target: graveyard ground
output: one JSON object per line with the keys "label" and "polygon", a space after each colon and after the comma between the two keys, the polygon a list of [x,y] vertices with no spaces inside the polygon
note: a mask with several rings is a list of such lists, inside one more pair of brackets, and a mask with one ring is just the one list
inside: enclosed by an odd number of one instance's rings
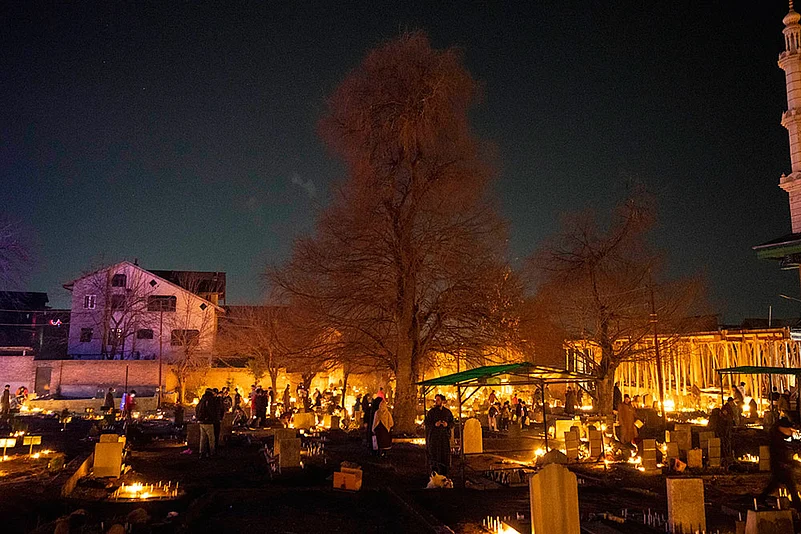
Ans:
{"label": "graveyard ground", "polygon": [[[259,447],[267,432],[245,432],[234,437],[218,458],[199,460],[196,454],[186,454],[184,445],[167,440],[135,445],[126,463],[133,469],[124,477],[126,481],[151,483],[168,480],[179,483],[185,495],[176,501],[136,503],[111,503],[92,498],[106,493],[101,486],[83,483],[68,500],[61,500],[47,481],[35,480],[0,486],[0,512],[14,531],[53,532],[53,519],[81,508],[87,512],[85,533],[100,532],[100,521],[107,527],[136,508],[143,506],[152,518],[148,532],[198,532],[224,530],[230,532],[308,532],[323,528],[329,532],[441,532],[444,525],[459,533],[481,532],[480,523],[488,516],[508,517],[521,533],[529,532],[527,487],[504,487],[481,476],[488,467],[514,467],[512,460],[529,461],[542,443],[532,435],[517,439],[485,439],[486,454],[471,458],[465,472],[466,489],[425,490],[427,475],[424,448],[410,443],[397,443],[388,459],[369,457],[359,435],[328,433],[325,454],[304,459],[304,468],[271,476]],[[658,516],[666,513],[665,477],[644,475],[631,466],[617,465],[605,471],[601,465],[573,467],[580,480],[579,503],[583,524],[602,524],[613,532],[658,532],[636,523],[621,524],[608,520],[590,521],[602,514],[622,515],[624,508],[632,515],[648,511]],[[733,532],[736,515],[752,505],[751,495],[759,492],[767,478],[764,474],[718,475],[704,475],[709,531]],[[331,476],[343,460],[358,463],[364,470],[364,488],[356,494],[332,489]],[[169,512],[179,513],[175,520],[163,521]],[[458,485],[461,471],[452,474]]]}

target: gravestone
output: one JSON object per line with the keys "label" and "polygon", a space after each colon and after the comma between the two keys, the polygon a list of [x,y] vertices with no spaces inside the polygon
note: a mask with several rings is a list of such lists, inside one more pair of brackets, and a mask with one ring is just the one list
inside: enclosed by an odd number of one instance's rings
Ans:
{"label": "gravestone", "polygon": [[220,444],[224,444],[228,439],[232,432],[233,428],[234,413],[230,412],[223,413],[223,418],[221,423],[220,436]]}
{"label": "gravestone", "polygon": [[667,488],[668,510],[668,525],[671,532],[704,532],[706,528],[706,523],[704,501],[704,491],[703,480],[699,478],[670,478],[666,479]]}
{"label": "gravestone", "polygon": [[323,416],[323,422],[322,426],[326,428],[331,428],[331,420],[332,416],[329,414],[327,414]]}
{"label": "gravestone", "polygon": [[710,438],[708,442],[708,463],[710,467],[720,467],[721,463],[721,445],[720,438]]}
{"label": "gravestone", "polygon": [[568,431],[564,433],[564,439],[566,455],[569,461],[576,461],[579,457],[579,431],[575,426]]}
{"label": "gravestone", "polygon": [[689,468],[703,468],[703,451],[700,449],[692,449],[687,452],[687,464]]}
{"label": "gravestone", "polygon": [[295,429],[301,429],[308,430],[316,425],[316,420],[314,412],[300,412],[293,415],[293,419],[292,419]]}
{"label": "gravestone", "polygon": [[669,442],[676,443],[680,452],[686,452],[692,448],[692,436],[690,430],[685,428],[677,428],[676,430],[667,432],[667,437]]}
{"label": "gravestone", "polygon": [[93,471],[93,475],[98,478],[109,477],[119,477],[122,464],[122,456],[124,444],[119,442],[100,442],[95,444]]}
{"label": "gravestone", "polygon": [[295,429],[279,428],[275,428],[274,431],[274,442],[273,453],[276,455],[280,455],[280,444],[281,440],[294,439],[297,431]]}
{"label": "gravestone", "polygon": [[652,472],[657,470],[656,442],[655,439],[644,439],[642,442],[642,450],[641,454],[642,462],[642,467],[647,471]]}
{"label": "gravestone", "polygon": [[748,510],[745,528],[745,534],[794,534],[792,515],[791,510],[772,511],[760,511]]}
{"label": "gravestone", "polygon": [[601,430],[591,429],[589,430],[589,434],[590,458],[596,458],[600,457],[603,453],[603,436]]}
{"label": "gravestone", "polygon": [[679,448],[677,442],[668,442],[666,444],[667,450],[666,454],[668,458],[674,458],[679,459]]}
{"label": "gravestone", "polygon": [[118,435],[116,434],[101,434],[99,441],[101,443],[112,443],[120,441]]}
{"label": "gravestone", "polygon": [[715,438],[715,433],[708,431],[699,432],[699,442],[700,448],[704,450],[708,449],[709,440]]}
{"label": "gravestone", "polygon": [[332,430],[339,430],[340,428],[340,417],[335,415],[332,415],[330,420],[330,424],[329,428]]}
{"label": "gravestone", "polygon": [[190,449],[199,449],[200,439],[200,427],[199,423],[186,423],[187,439],[187,444]]}
{"label": "gravestone", "polygon": [[557,438],[564,435],[564,433],[568,432],[577,423],[571,419],[560,419],[555,421],[554,425],[555,427],[555,434],[554,434]]}
{"label": "gravestone", "polygon": [[481,423],[476,418],[470,418],[465,421],[464,430],[464,454],[470,454],[483,453],[483,440]]}
{"label": "gravestone", "polygon": [[576,475],[563,466],[555,464],[548,464],[529,478],[531,525],[531,532],[553,534],[580,534],[577,480]]}
{"label": "gravestone", "polygon": [[300,467],[300,462],[301,440],[297,438],[293,438],[289,439],[281,439],[278,443],[281,452],[278,456],[279,464],[279,468],[295,468]]}
{"label": "gravestone", "polygon": [[770,471],[770,447],[763,445],[759,447],[759,471]]}
{"label": "gravestone", "polygon": [[643,407],[648,408],[652,408],[653,403],[653,399],[651,395],[649,394],[644,394],[642,398],[642,403]]}

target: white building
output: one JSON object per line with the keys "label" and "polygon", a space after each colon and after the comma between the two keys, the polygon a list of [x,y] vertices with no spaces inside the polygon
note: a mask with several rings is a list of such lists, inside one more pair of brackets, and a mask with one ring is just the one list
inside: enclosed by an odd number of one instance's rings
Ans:
{"label": "white building", "polygon": [[68,347],[68,355],[76,359],[132,359],[155,360],[161,356],[166,362],[192,353],[192,357],[211,356],[216,336],[218,314],[224,310],[218,305],[225,295],[225,273],[185,271],[148,271],[133,263],[124,261],[87,274],[63,286],[72,292]]}

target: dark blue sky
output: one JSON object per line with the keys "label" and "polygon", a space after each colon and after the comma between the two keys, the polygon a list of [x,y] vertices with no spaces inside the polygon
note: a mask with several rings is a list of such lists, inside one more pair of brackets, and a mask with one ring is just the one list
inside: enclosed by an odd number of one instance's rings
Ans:
{"label": "dark blue sky", "polygon": [[480,136],[496,145],[500,173],[496,189],[510,226],[512,257],[523,258],[555,227],[560,213],[593,207],[600,212],[608,210],[630,179],[641,181],[658,195],[661,223],[653,239],[666,250],[674,273],[706,272],[714,309],[731,323],[746,316],[765,315],[770,304],[778,315],[799,315],[798,305],[778,299],[779,292],[799,296],[798,275],[757,260],[750,247],[790,231],[786,194],[777,187],[780,173],[790,171],[787,135],[779,123],[785,104],[783,72],[776,65],[786,4],[780,0],[759,2],[553,2],[369,2],[288,2],[16,3],[0,8],[0,160],[1,210],[20,220],[31,235],[35,264],[26,288],[50,293],[52,305],[66,305],[69,295],[60,285],[100,261],[137,258],[143,266],[158,269],[225,270],[229,277],[228,303],[256,302],[262,297],[260,274],[268,263],[286,259],[295,235],[309,230],[333,180],[340,178],[341,166],[330,158],[314,131],[326,96],[371,47],[408,29],[427,30],[436,46],[460,45],[471,73],[485,84],[485,95],[472,120]]}

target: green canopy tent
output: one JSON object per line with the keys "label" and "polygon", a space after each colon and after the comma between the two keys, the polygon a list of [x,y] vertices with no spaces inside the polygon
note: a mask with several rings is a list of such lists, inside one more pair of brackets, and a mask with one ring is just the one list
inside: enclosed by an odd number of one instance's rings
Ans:
{"label": "green canopy tent", "polygon": [[[417,382],[419,386],[423,387],[424,396],[434,388],[439,387],[456,387],[459,406],[459,416],[460,436],[462,421],[461,413],[463,403],[470,399],[480,389],[487,386],[510,386],[539,385],[542,393],[543,415],[543,424],[545,444],[545,449],[548,450],[548,427],[545,406],[545,386],[552,384],[577,383],[595,381],[594,376],[551,367],[537,365],[527,362],[485,366]],[[460,439],[460,452],[463,457],[463,440]],[[470,392],[462,399],[462,389]]]}
{"label": "green canopy tent", "polygon": [[[801,393],[801,368],[776,367],[770,366],[739,366],[727,368],[719,369],[716,371],[721,377],[720,383],[721,405],[724,401],[723,375],[769,375],[769,396],[773,389],[773,375],[790,376],[795,376],[796,380],[796,386]],[[798,420],[801,421],[801,395],[796,400],[796,407],[798,414]],[[771,400],[771,410],[773,405]]]}

